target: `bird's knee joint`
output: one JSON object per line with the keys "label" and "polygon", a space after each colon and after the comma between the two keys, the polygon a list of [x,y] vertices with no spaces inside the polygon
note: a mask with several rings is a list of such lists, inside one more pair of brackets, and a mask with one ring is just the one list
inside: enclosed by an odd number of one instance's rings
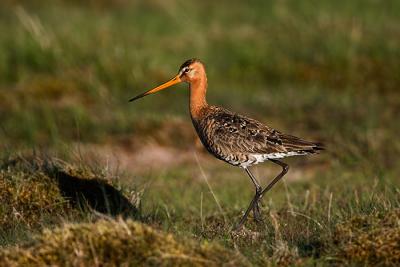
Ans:
{"label": "bird's knee joint", "polygon": [[283,172],[286,173],[289,171],[289,165],[285,165],[284,167],[283,165]]}
{"label": "bird's knee joint", "polygon": [[256,195],[260,195],[262,191],[262,187],[261,186],[257,186],[259,187],[256,187]]}

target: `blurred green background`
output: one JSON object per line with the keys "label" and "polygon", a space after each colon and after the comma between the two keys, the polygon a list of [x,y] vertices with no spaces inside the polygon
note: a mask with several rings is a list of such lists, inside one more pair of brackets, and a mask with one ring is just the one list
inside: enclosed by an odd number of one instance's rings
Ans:
{"label": "blurred green background", "polygon": [[133,104],[126,102],[131,97],[173,76],[184,59],[198,57],[206,63],[209,79],[209,102],[255,117],[275,127],[298,135],[325,141],[339,157],[349,157],[352,162],[366,156],[370,162],[377,158],[380,166],[387,165],[399,150],[399,140],[392,135],[400,130],[395,114],[399,113],[400,57],[400,28],[399,17],[400,3],[396,1],[349,1],[339,4],[332,0],[314,1],[152,1],[43,1],[2,1],[0,12],[0,139],[3,150],[38,147],[60,148],[71,142],[103,143],[133,137],[142,138],[145,133],[151,135],[171,118],[177,118],[189,123],[187,108],[187,90],[183,85]]}
{"label": "blurred green background", "polygon": [[[133,103],[127,102],[131,97],[171,78],[185,59],[196,57],[205,62],[209,79],[208,101],[256,118],[280,130],[309,139],[323,141],[329,149],[323,155],[310,159],[294,159],[294,164],[303,165],[307,163],[310,169],[323,170],[326,176],[346,173],[364,174],[374,177],[397,177],[399,169],[397,162],[400,150],[398,115],[400,111],[400,22],[398,1],[354,0],[339,4],[332,0],[314,1],[158,1],[99,0],[87,1],[2,1],[0,15],[0,146],[3,154],[31,151],[44,151],[65,159],[77,158],[81,160],[93,158],[108,166],[146,177],[167,171],[197,171],[195,153],[202,151],[190,121],[188,111],[188,90],[186,85],[181,85]],[[203,154],[199,153],[213,176],[224,177],[238,172]],[[225,174],[217,173],[222,169]]]}

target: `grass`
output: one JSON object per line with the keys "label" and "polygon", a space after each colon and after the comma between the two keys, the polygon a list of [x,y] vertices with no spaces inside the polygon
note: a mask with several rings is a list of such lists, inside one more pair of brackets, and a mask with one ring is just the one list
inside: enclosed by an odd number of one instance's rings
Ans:
{"label": "grass", "polygon": [[[217,264],[231,259],[234,266],[239,262],[260,265],[276,264],[281,265],[340,264],[395,265],[398,260],[400,231],[398,223],[400,206],[398,186],[384,179],[365,186],[365,181],[369,177],[341,177],[332,182],[311,180],[278,187],[267,196],[263,206],[264,223],[256,224],[250,220],[243,232],[232,233],[231,229],[250,196],[250,189],[247,197],[237,198],[239,189],[249,185],[240,176],[210,180],[209,185],[175,172],[153,179],[153,186],[145,191],[144,195],[138,196],[137,191],[126,190],[128,185],[108,184],[111,188],[122,186],[125,190],[109,189],[96,194],[97,183],[82,187],[82,180],[97,181],[105,174],[66,163],[55,165],[43,164],[44,160],[20,158],[3,165],[3,177],[7,183],[2,186],[2,192],[11,192],[13,196],[2,196],[3,204],[1,240],[7,248],[0,255],[5,264],[28,264],[32,262],[47,264],[60,264],[67,263],[90,265],[94,262],[108,262],[116,265],[126,263],[134,264],[139,261],[148,266],[160,261],[166,264],[204,264],[208,261]],[[161,237],[160,241],[147,241],[154,239],[146,236],[148,231]],[[127,228],[144,234],[126,235]],[[26,174],[36,166],[34,178]],[[221,207],[213,199],[210,189],[218,200]],[[150,252],[155,254],[143,254],[146,247]],[[168,254],[173,254],[177,257],[164,258]],[[226,187],[229,182],[238,185]],[[65,183],[71,184],[69,188],[65,189]],[[184,192],[173,189],[185,188]],[[97,243],[99,236],[105,237]],[[131,219],[140,221],[134,224]],[[67,171],[68,178],[63,177]]]}
{"label": "grass", "polygon": [[[91,220],[90,212],[98,212],[115,216],[130,216],[134,218],[138,212],[136,207],[117,189],[101,173],[82,167],[72,166],[62,162],[45,160],[37,157],[24,158],[20,156],[13,158],[3,159],[1,169],[0,198],[3,204],[0,215],[1,237],[2,246],[18,242],[27,237],[24,233],[28,232],[35,233],[39,232],[46,227],[52,227],[68,221],[82,221]],[[135,199],[131,197],[132,202]]]}
{"label": "grass", "polygon": [[29,246],[25,248],[8,249],[0,254],[4,267],[15,264],[22,265],[62,265],[67,262],[73,265],[98,265],[104,263],[112,263],[112,265],[147,266],[186,266],[190,265],[199,266],[209,265],[216,266],[220,261],[232,266],[238,265],[247,266],[246,262],[242,257],[219,246],[206,243],[202,244],[187,241],[177,240],[171,235],[157,231],[148,226],[131,221],[103,221],[95,222],[97,223],[66,225],[62,228],[45,232]]}
{"label": "grass", "polygon": [[400,260],[399,248],[400,232],[399,226],[400,210],[397,209],[385,214],[374,214],[371,216],[356,216],[349,221],[338,226],[336,231],[336,242],[343,244],[339,253],[349,261],[353,260],[356,261],[365,262],[372,265],[396,265]]}
{"label": "grass", "polygon": [[[400,78],[399,3],[354,0],[338,5],[333,1],[259,1],[243,2],[147,1],[50,1],[3,1],[0,5],[0,199],[3,204],[0,210],[0,242],[4,248],[0,256],[16,266],[46,247],[46,264],[62,264],[71,261],[69,240],[61,238],[62,233],[71,233],[84,255],[73,264],[80,265],[133,263],[140,258],[149,266],[162,260],[158,248],[153,247],[149,257],[131,252],[147,235],[141,235],[132,240],[125,235],[126,228],[150,233],[185,255],[164,264],[206,264],[185,260],[193,257],[219,264],[230,258],[257,266],[290,265],[395,265],[399,260],[399,167],[396,160],[400,152],[398,115]],[[328,151],[315,157],[288,159],[291,168],[286,178],[265,196],[262,209],[265,223],[257,224],[250,220],[243,232],[233,236],[229,229],[239,218],[254,193],[250,182],[243,172],[213,159],[195,145],[196,139],[187,111],[187,91],[182,85],[131,105],[127,101],[130,97],[172,77],[181,63],[190,57],[198,57],[206,63],[209,83],[209,102],[252,116],[282,131],[325,142]],[[268,164],[253,168],[264,185],[280,170]],[[102,243],[93,242],[105,226],[110,227]],[[33,260],[42,261],[44,256],[38,256]],[[222,258],[214,258],[218,250]]]}

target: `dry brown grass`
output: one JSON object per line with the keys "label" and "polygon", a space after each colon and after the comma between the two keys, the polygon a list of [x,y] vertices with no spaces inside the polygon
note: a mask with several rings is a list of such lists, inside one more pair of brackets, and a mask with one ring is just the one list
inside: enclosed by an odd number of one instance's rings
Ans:
{"label": "dry brown grass", "polygon": [[12,159],[5,160],[0,168],[0,200],[2,204],[0,210],[0,229],[12,229],[16,224],[30,229],[41,229],[44,224],[57,224],[70,218],[78,218],[85,215],[85,211],[95,211],[110,215],[137,216],[137,207],[131,204],[127,197],[113,186],[111,182],[100,174],[87,168],[79,167],[55,160],[45,160],[35,157],[25,158],[18,156]]}
{"label": "dry brown grass", "polygon": [[357,216],[348,221],[338,225],[334,236],[339,246],[339,257],[343,259],[348,263],[352,262],[356,262],[371,266],[395,266],[400,264],[400,210],[398,209],[384,214],[374,214],[367,216]]}
{"label": "dry brown grass", "polygon": [[43,173],[39,172],[31,173],[20,170],[16,170],[12,168],[0,169],[0,200],[1,204],[0,213],[0,225],[2,229],[7,229],[17,224],[23,224],[29,227],[34,227],[40,225],[43,219],[47,217],[51,214],[55,215],[60,213],[67,214],[72,212],[72,206],[63,198],[55,181]]}
{"label": "dry brown grass", "polygon": [[60,266],[67,264],[73,266],[191,266],[221,266],[244,266],[249,265],[240,255],[216,245],[207,243],[199,243],[187,240],[179,241],[171,235],[155,230],[150,227],[130,220],[126,221],[101,220],[93,224],[68,224],[52,231],[46,230],[31,243],[21,247],[14,247],[0,252],[0,266],[41,266],[45,265]]}

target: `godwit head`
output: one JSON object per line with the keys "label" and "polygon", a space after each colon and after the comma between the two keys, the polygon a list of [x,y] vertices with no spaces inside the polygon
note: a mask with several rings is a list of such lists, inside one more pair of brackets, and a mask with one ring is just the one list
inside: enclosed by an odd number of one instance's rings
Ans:
{"label": "godwit head", "polygon": [[[158,92],[174,85],[182,82],[186,82],[190,84],[190,89],[196,89],[205,90],[207,86],[207,78],[204,64],[199,60],[195,58],[185,61],[180,67],[177,75],[168,81],[154,88],[136,96],[128,101],[133,101],[148,95]],[[196,85],[198,86],[191,86]]]}

